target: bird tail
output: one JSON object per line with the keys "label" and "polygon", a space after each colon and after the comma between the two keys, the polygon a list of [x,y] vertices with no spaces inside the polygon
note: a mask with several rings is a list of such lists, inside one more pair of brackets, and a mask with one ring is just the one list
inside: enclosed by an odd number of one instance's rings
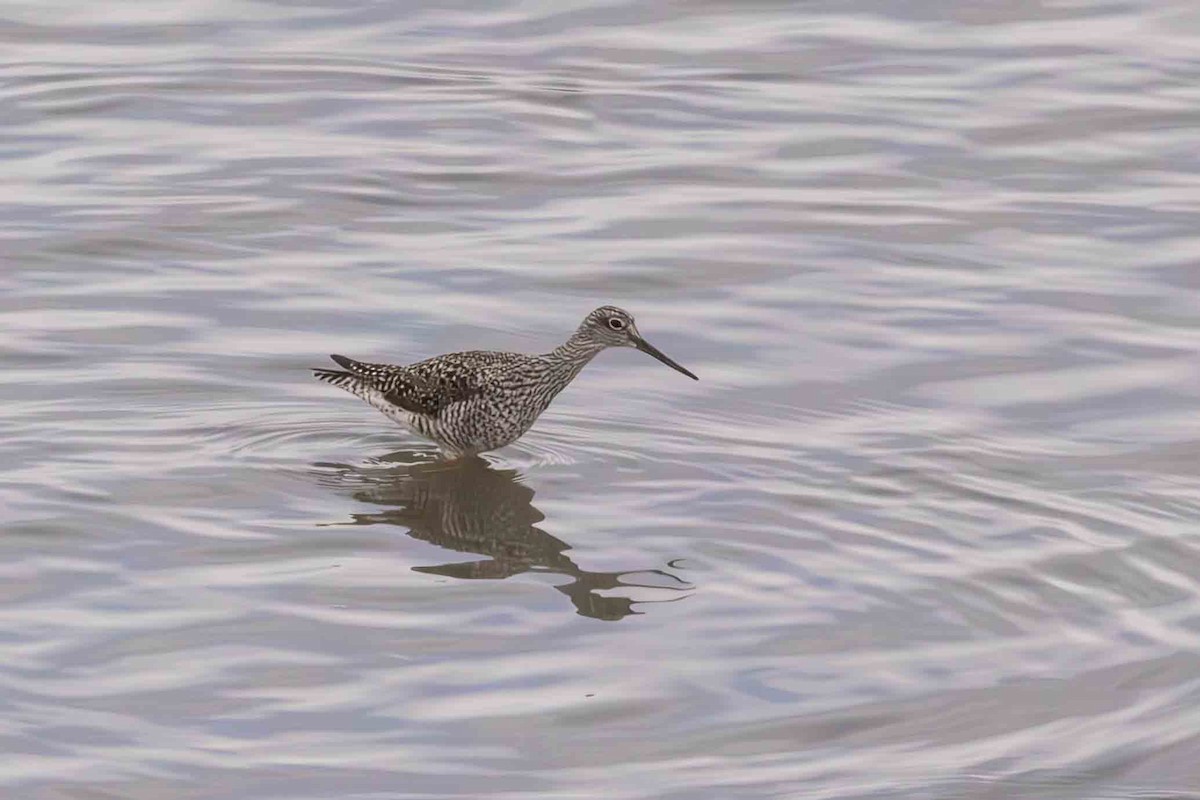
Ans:
{"label": "bird tail", "polygon": [[361,397],[367,388],[361,378],[348,372],[336,370],[317,368],[313,368],[312,373],[318,379]]}
{"label": "bird tail", "polygon": [[372,390],[372,379],[386,368],[382,365],[377,365],[358,361],[338,354],[334,354],[329,357],[345,370],[343,371],[318,368],[312,368],[313,375],[320,380],[343,389],[369,401],[368,395]]}
{"label": "bird tail", "polygon": [[384,377],[398,368],[389,365],[364,362],[349,358],[343,355],[333,354],[329,357],[346,371],[356,377],[369,382]]}

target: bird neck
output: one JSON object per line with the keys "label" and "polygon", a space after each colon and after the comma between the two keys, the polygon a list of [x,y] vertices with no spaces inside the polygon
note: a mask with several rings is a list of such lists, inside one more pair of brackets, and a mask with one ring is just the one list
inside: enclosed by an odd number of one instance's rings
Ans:
{"label": "bird neck", "polygon": [[564,386],[568,383],[600,352],[605,349],[605,345],[597,343],[582,331],[576,331],[566,342],[543,356],[557,375],[561,376]]}

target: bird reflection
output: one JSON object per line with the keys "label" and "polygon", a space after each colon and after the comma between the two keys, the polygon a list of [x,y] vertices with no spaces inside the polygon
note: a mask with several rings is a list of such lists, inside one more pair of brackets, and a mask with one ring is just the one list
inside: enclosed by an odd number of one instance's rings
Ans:
{"label": "bird reflection", "polygon": [[565,554],[571,546],[536,526],[545,516],[532,505],[534,490],[519,482],[517,471],[497,469],[478,457],[455,462],[414,462],[421,454],[398,452],[379,460],[388,466],[364,468],[337,464],[315,464],[324,470],[333,470],[339,484],[353,483],[360,487],[352,494],[356,500],[385,507],[379,512],[352,514],[353,525],[390,524],[404,527],[411,537],[454,551],[486,556],[480,560],[414,567],[414,571],[462,579],[502,579],[527,572],[562,574],[572,580],[555,588],[570,600],[579,614],[602,620],[618,620],[637,613],[630,597],[602,595],[602,591],[627,588],[649,588],[682,592],[693,587],[668,571],[654,569],[617,572],[595,572],[582,569]]}

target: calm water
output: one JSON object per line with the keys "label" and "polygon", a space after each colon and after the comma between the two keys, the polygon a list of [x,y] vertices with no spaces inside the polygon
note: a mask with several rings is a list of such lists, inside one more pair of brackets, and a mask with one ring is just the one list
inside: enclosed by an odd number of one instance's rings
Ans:
{"label": "calm water", "polygon": [[[738,798],[1200,798],[1200,14],[1194,2],[822,3],[547,0],[435,3],[185,2],[8,2],[0,15],[0,795],[25,800],[385,800],[482,797],[700,800]],[[600,302],[628,306],[651,341],[702,376],[696,384],[632,350],[604,353],[519,444],[456,468],[355,399],[309,378],[328,352],[399,362],[457,349],[549,350]]]}

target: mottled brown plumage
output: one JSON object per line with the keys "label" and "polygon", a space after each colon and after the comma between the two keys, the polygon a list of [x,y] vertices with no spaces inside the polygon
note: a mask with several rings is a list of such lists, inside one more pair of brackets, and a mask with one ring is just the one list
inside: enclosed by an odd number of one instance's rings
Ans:
{"label": "mottled brown plumage", "polygon": [[615,306],[604,306],[590,313],[568,341],[548,354],[536,355],[487,351],[469,351],[442,355],[405,366],[361,362],[337,354],[330,357],[346,371],[313,369],[316,377],[357,395],[396,421],[437,443],[445,454],[455,457],[483,452],[507,445],[525,433],[552,401],[597,353],[607,348],[627,346],[640,349],[690,377],[697,377],[665,356],[642,338],[631,315]]}

